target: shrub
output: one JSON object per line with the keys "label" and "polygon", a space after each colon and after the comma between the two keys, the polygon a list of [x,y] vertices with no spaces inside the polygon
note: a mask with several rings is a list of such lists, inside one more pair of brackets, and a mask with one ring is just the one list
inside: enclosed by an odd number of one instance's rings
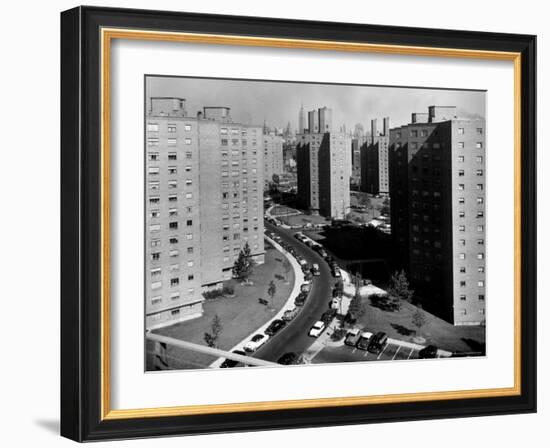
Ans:
{"label": "shrub", "polygon": [[226,295],[233,295],[235,291],[233,286],[231,285],[224,285],[222,291],[223,294]]}
{"label": "shrub", "polygon": [[342,339],[345,335],[346,334],[346,330],[342,328],[338,328],[334,330],[330,337],[332,341],[338,341]]}

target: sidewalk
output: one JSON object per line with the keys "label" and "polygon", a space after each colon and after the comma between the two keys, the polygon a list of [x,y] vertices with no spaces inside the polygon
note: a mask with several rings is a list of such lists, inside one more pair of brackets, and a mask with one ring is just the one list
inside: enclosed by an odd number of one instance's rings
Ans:
{"label": "sidewalk", "polygon": [[[281,318],[285,311],[295,308],[294,300],[300,291],[300,287],[304,281],[304,275],[299,264],[293,256],[282,248],[278,243],[266,236],[265,237],[273,246],[277,250],[287,258],[294,271],[295,277],[294,285],[287,301],[283,306],[278,313],[260,327],[227,351],[242,350],[244,346],[251,338],[251,337],[258,333],[263,333],[274,320]],[[225,358],[219,358],[209,365],[209,368],[218,368]]]}

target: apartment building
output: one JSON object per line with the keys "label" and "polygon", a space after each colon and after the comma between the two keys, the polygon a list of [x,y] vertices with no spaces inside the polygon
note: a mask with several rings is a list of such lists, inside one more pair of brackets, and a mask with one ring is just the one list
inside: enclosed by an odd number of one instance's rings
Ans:
{"label": "apartment building", "polygon": [[397,257],[403,261],[410,278],[422,293],[432,298],[441,317],[456,325],[478,325],[485,322],[485,237],[486,233],[485,222],[485,119],[464,119],[457,117],[455,107],[430,106],[427,114],[413,114],[410,124],[390,130],[390,183],[392,238],[399,251]]}
{"label": "apartment building", "polygon": [[145,274],[146,328],[151,329],[198,317],[202,314],[203,291],[221,286],[223,281],[229,279],[234,260],[247,241],[257,262],[262,264],[264,255],[263,234],[263,168],[262,127],[233,123],[229,107],[206,107],[195,116],[188,116],[183,98],[153,97],[148,99],[146,122],[146,196],[145,200],[146,220],[145,236],[146,252]]}
{"label": "apartment building", "polygon": [[378,132],[376,119],[371,120],[371,135],[364,140],[360,150],[360,163],[361,181],[360,183],[361,191],[376,195],[381,194],[386,196],[389,192],[389,160],[388,156],[389,144],[389,117],[383,118],[383,128],[382,132]]}
{"label": "apartment building", "polygon": [[[309,126],[306,132],[297,135],[296,157],[298,181],[298,199],[302,207],[308,209],[313,213],[329,217],[342,219],[349,213],[350,201],[351,151],[351,137],[342,132],[332,132],[332,111],[328,108],[325,107],[308,112]],[[328,129],[327,133],[318,131],[321,122],[323,129]]]}
{"label": "apartment building", "polygon": [[264,179],[266,183],[272,182],[274,174],[281,176],[284,172],[283,150],[284,138],[272,131],[264,132],[263,138],[264,160]]}

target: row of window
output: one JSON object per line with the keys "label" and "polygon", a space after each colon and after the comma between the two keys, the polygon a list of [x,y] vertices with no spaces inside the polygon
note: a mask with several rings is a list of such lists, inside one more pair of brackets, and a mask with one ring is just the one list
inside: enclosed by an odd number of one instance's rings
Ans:
{"label": "row of window", "polygon": [[[156,123],[148,123],[147,126],[147,131],[150,132],[159,132],[160,130],[160,124]],[[173,123],[168,123],[167,126],[167,132],[169,133],[173,133],[177,132],[177,124]],[[192,125],[188,123],[186,123],[185,125],[184,123],[184,128],[187,132],[192,130]]]}
{"label": "row of window", "polygon": [[[485,258],[485,254],[482,252],[476,254],[476,259],[481,260],[482,260]],[[461,260],[465,260],[466,258],[466,254],[464,253],[460,253],[459,252],[458,257]]]}
{"label": "row of window", "polygon": [[[430,132],[426,129],[414,129],[409,132],[410,137],[427,137],[429,133]],[[456,132],[460,135],[464,135],[465,133],[465,128],[458,128]],[[476,132],[475,130],[476,135],[482,135],[483,133],[483,128],[476,128]],[[405,135],[401,132],[396,132],[395,136],[397,137],[395,138],[401,138],[402,135]]]}
{"label": "row of window", "polygon": [[[160,188],[160,181],[149,181],[148,183],[150,191],[151,190],[159,190]],[[176,180],[168,180],[167,183],[169,189],[176,189],[178,186],[178,181]],[[192,186],[193,183],[191,179],[186,179],[185,182],[185,186],[190,187],[188,186]]]}
{"label": "row of window", "polygon": [[[150,243],[151,247],[155,248],[156,247],[161,247],[161,239],[159,238],[155,238],[150,241]],[[170,244],[178,244],[179,242],[179,237],[177,236],[170,236],[168,240]],[[194,250],[193,246],[190,246],[186,248],[187,254],[193,254]]]}
{"label": "row of window", "polygon": [[[151,305],[157,305],[161,304],[163,300],[163,296],[155,296],[150,299],[151,301]],[[178,292],[174,292],[169,295],[170,302],[171,301],[175,301],[180,299],[181,298],[179,290]],[[187,294],[191,296],[195,294],[195,289],[193,288],[188,288],[187,290]],[[177,314],[179,314],[180,309],[175,309],[177,310],[172,310],[172,315]],[[174,311],[178,311],[175,314]]]}
{"label": "row of window", "polygon": [[[462,280],[459,282],[459,286],[463,288],[467,287],[467,282],[464,280]],[[478,280],[477,283],[477,287],[483,287],[485,286],[485,282],[482,280]]]}
{"label": "row of window", "polygon": [[[151,224],[149,227],[150,232],[159,232],[161,228],[161,224]],[[178,221],[173,221],[169,222],[169,229],[173,230],[177,230],[179,228],[179,224]],[[187,227],[191,227],[193,225],[193,221],[191,219],[187,219],[189,220],[186,220],[186,225]]]}
{"label": "row of window", "polygon": [[[477,298],[480,301],[484,301],[485,299],[485,295],[483,294],[479,294],[478,293]],[[461,294],[459,297],[459,298],[461,301],[465,301],[467,300],[467,296],[465,294]]]}
{"label": "row of window", "polygon": [[[170,217],[174,217],[178,216],[179,211],[178,208],[170,208],[168,211],[168,216]],[[149,217],[152,218],[159,218],[160,216],[160,210],[156,209],[149,211]],[[187,214],[191,214],[193,209],[191,209],[193,208],[189,206],[184,208]],[[157,203],[159,202],[154,202]]]}
{"label": "row of window", "polygon": [[[247,140],[243,139],[242,140],[236,139],[231,139],[231,145],[234,146],[239,146],[239,142],[242,146],[247,146],[248,142]],[[222,138],[221,141],[221,146],[228,146],[229,144],[229,139]],[[251,142],[252,146],[257,146],[257,142],[256,140],[252,140]]]}
{"label": "row of window", "polygon": [[[154,152],[148,152],[148,161],[153,162],[157,162],[161,160],[161,157],[159,152],[152,151]],[[177,152],[168,152],[167,155],[167,159],[170,161],[174,161],[178,160],[178,156]],[[186,159],[188,159],[192,158],[192,152],[186,152]],[[187,166],[190,168],[191,170],[191,166]]]}
{"label": "row of window", "polygon": [[[160,139],[157,137],[148,137],[147,140],[147,145],[150,146],[159,146],[160,144]],[[173,138],[167,138],[166,142],[167,146],[173,146],[171,147],[177,146],[178,140],[179,139]],[[192,139],[190,138],[184,138],[183,140],[185,145],[191,145],[192,143]]]}
{"label": "row of window", "polygon": [[[160,196],[150,196],[149,201],[150,205],[156,205],[160,203]],[[171,202],[177,202],[178,200],[178,196],[174,194],[175,195],[168,195],[168,201]],[[193,197],[193,193],[191,192],[185,192],[187,193],[183,193],[186,199],[192,199]]]}
{"label": "row of window", "polygon": [[[476,176],[483,176],[484,172],[482,169],[477,169],[476,172]],[[463,169],[459,170],[458,171],[458,176],[460,177],[464,177],[465,175],[465,170],[461,170]]]}

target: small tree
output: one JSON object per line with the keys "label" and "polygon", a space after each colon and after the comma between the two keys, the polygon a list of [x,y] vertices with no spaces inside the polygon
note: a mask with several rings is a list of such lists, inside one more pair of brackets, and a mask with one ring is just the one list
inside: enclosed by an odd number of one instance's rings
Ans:
{"label": "small tree", "polygon": [[217,314],[212,319],[210,332],[204,332],[204,340],[209,347],[216,348],[219,337],[223,329],[223,326],[221,320]]}
{"label": "small tree", "polygon": [[426,324],[426,318],[425,314],[420,307],[415,312],[412,317],[412,321],[413,325],[419,329]]}
{"label": "small tree", "polygon": [[348,322],[353,323],[364,314],[365,310],[363,302],[361,296],[360,291],[360,287],[361,279],[358,275],[355,278],[355,291],[354,296],[350,302],[346,319]]}
{"label": "small tree", "polygon": [[240,251],[232,269],[233,276],[241,281],[246,283],[251,275],[253,271],[254,262],[251,255],[251,251],[248,242],[247,242],[242,250]]}
{"label": "small tree", "polygon": [[270,302],[271,304],[276,293],[276,286],[274,281],[272,279],[269,284],[267,292],[270,297]]}
{"label": "small tree", "polygon": [[390,285],[388,289],[388,293],[394,303],[395,306],[398,310],[400,307],[400,302],[404,301],[411,302],[415,291],[410,288],[409,283],[404,270],[394,272],[390,280]]}

